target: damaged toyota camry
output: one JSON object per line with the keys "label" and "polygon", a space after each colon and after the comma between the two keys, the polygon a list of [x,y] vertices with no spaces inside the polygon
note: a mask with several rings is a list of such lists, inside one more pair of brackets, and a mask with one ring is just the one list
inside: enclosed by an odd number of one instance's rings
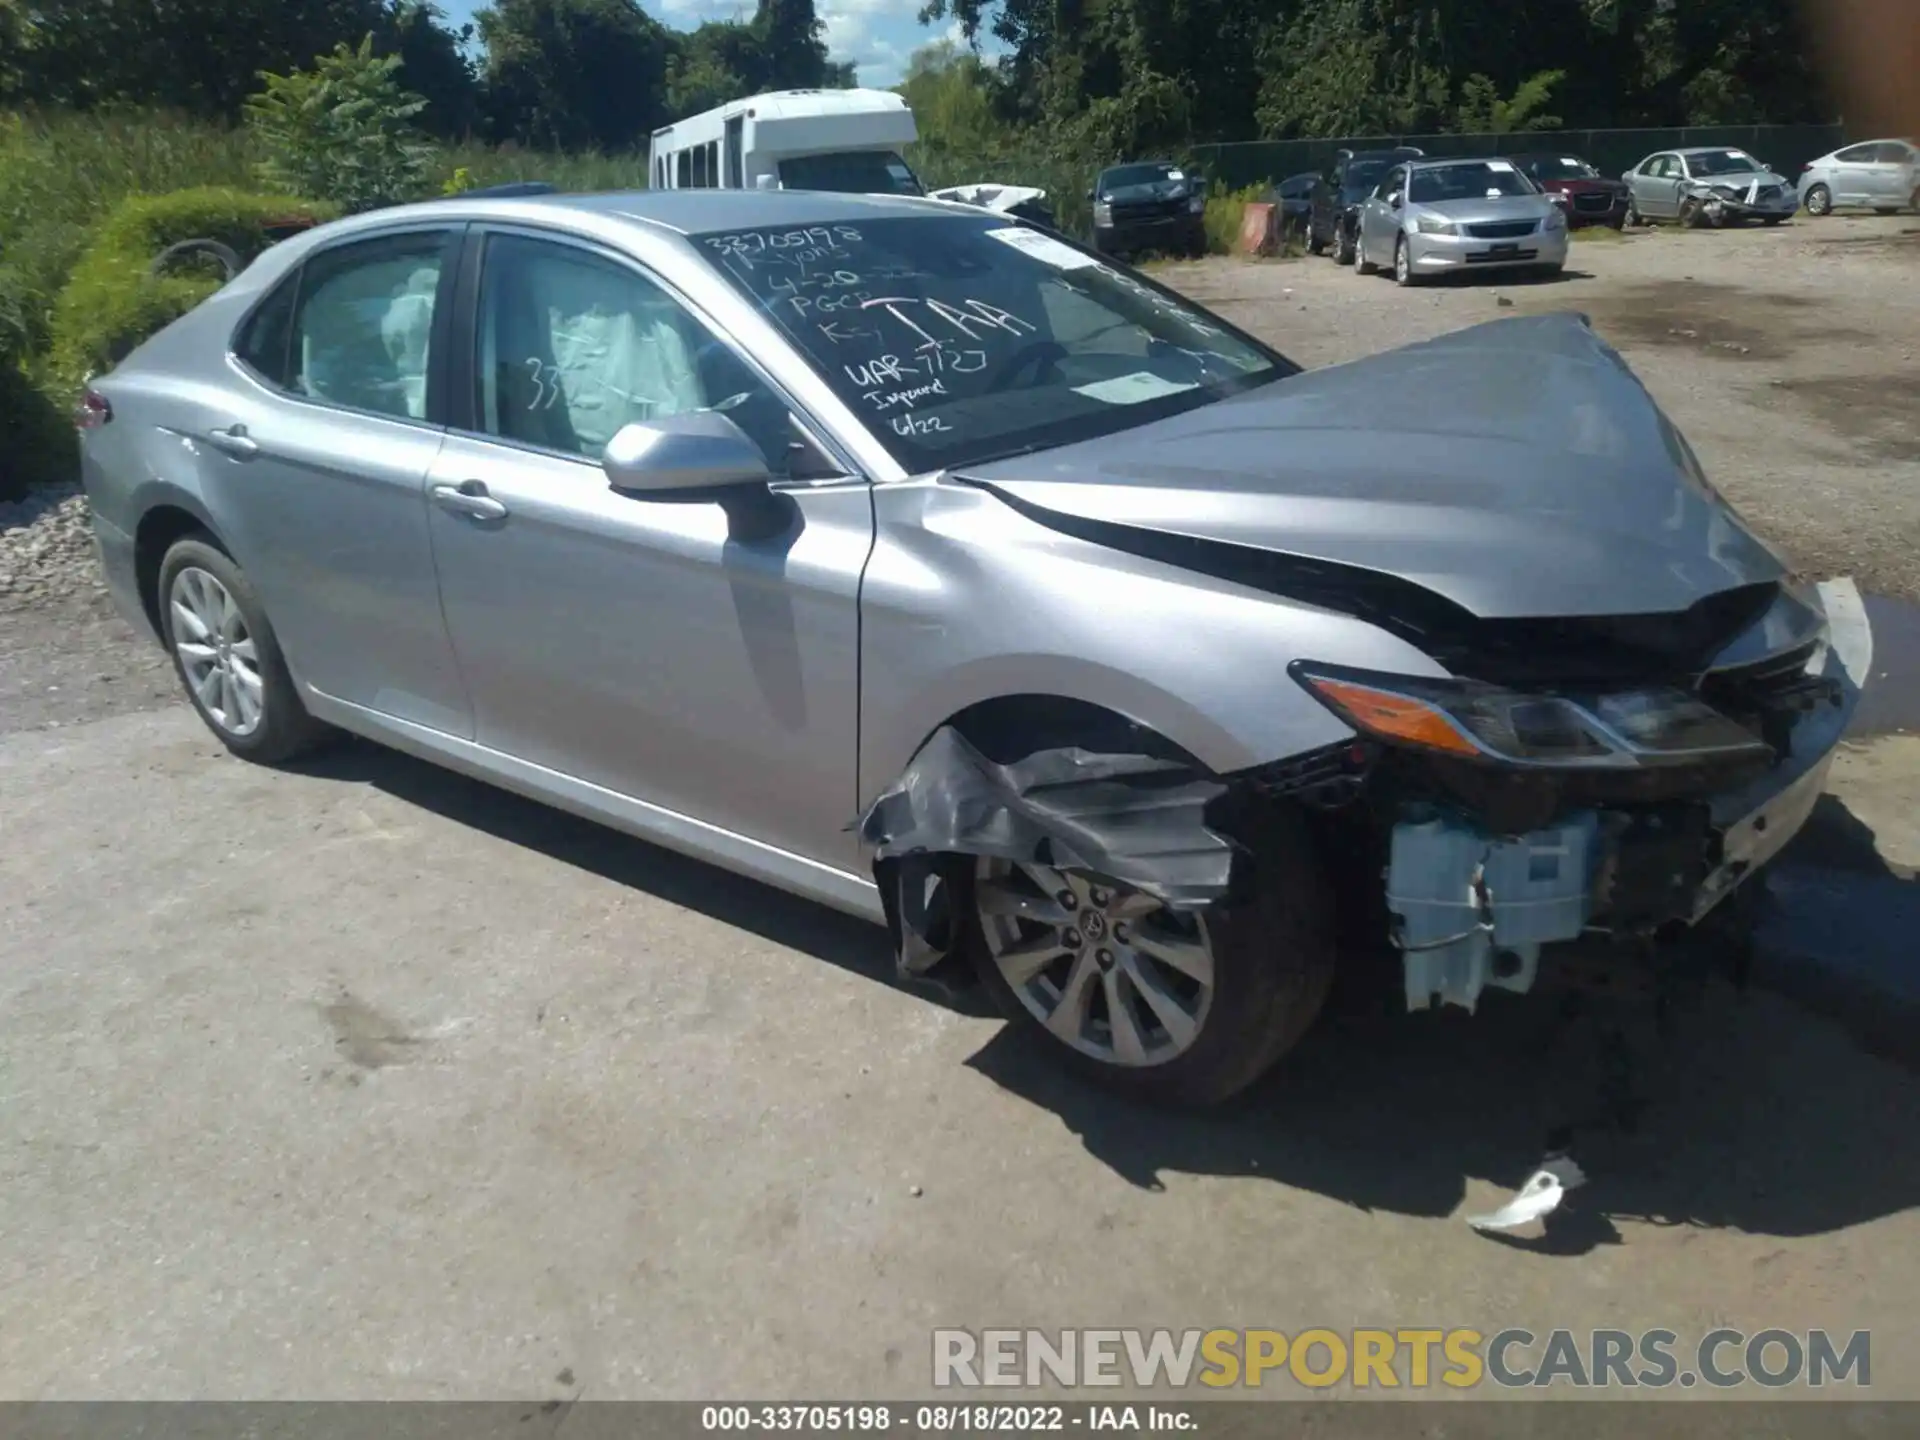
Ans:
{"label": "damaged toyota camry", "polygon": [[901,971],[936,982],[974,972],[1016,1022],[1070,1063],[1137,1094],[1210,1103],[1249,1085],[1308,1029],[1340,969],[1370,945],[1394,954],[1407,1008],[1476,1007],[1486,989],[1525,992],[1576,947],[1618,950],[1698,925],[1777,852],[1807,818],[1866,675],[1870,638],[1851,587],[1796,578],[1715,492],[1692,450],[1619,356],[1576,315],[1506,319],[1358,362],[1310,372],[1147,277],[1008,217],[923,199],[716,191],[445,200],[341,220],[284,242],[90,386],[78,412],[97,539],[113,595],[170,650],[192,706],[234,754],[283,763],[339,731],[354,732],[889,926]]}

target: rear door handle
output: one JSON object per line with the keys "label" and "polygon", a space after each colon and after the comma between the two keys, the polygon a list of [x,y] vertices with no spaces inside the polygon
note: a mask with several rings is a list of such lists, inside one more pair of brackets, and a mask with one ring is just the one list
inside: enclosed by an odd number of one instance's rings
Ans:
{"label": "rear door handle", "polygon": [[226,454],[237,459],[250,459],[260,452],[260,444],[251,438],[244,424],[236,423],[228,427],[209,429],[206,437],[209,443]]}
{"label": "rear door handle", "polygon": [[504,518],[508,513],[507,507],[489,495],[484,484],[476,480],[469,480],[458,485],[434,484],[430,492],[435,503],[449,512],[477,519],[494,520]]}

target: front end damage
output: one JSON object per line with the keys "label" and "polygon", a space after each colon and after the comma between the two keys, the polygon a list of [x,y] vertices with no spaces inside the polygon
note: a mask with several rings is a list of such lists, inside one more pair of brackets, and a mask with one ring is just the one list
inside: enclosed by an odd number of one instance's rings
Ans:
{"label": "front end damage", "polygon": [[1055,746],[991,758],[954,727],[941,728],[859,822],[874,857],[903,975],[940,979],[965,940],[950,895],[979,856],[1115,879],[1178,907],[1233,904],[1247,881],[1249,818],[1265,806],[1297,806],[1326,822],[1331,864],[1347,863],[1386,942],[1397,952],[1408,1010],[1452,1005],[1474,1010],[1487,987],[1526,993],[1558,957],[1636,956],[1654,939],[1694,928],[1784,847],[1809,818],[1869,671],[1872,636],[1855,589],[1843,580],[1806,590],[1770,585],[1696,615],[1633,621],[1562,622],[1557,645],[1487,629],[1471,639],[1480,657],[1448,653],[1449,667],[1499,676],[1499,683],[1411,681],[1298,662],[1291,674],[1355,730],[1352,740],[1240,774],[1213,775],[1144,731],[1104,738],[1107,747]]}

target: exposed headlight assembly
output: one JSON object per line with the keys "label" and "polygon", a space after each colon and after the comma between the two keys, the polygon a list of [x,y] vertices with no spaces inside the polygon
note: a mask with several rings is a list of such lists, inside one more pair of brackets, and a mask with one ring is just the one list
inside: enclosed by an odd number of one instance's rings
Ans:
{"label": "exposed headlight assembly", "polygon": [[1188,203],[1188,210],[1190,214],[1204,214],[1206,206],[1205,197],[1197,194],[1190,197]]}
{"label": "exposed headlight assembly", "polygon": [[1092,214],[1094,225],[1106,226],[1111,224],[1111,205],[1105,201],[1096,201],[1092,208]]}
{"label": "exposed headlight assembly", "polygon": [[1570,769],[1613,769],[1771,758],[1774,753],[1763,739],[1688,693],[1668,687],[1579,698],[1528,694],[1470,681],[1393,676],[1301,661],[1289,667],[1293,679],[1359,732],[1387,744],[1505,765]]}

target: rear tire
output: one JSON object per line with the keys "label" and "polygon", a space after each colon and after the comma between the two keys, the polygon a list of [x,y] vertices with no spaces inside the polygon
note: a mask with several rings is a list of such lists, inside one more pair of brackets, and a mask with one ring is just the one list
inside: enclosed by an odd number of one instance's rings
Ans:
{"label": "rear tire", "polygon": [[1878,206],[1873,208],[1875,214],[1881,216],[1890,216],[1900,214],[1900,207],[1886,207]]}
{"label": "rear tire", "polygon": [[1349,232],[1343,227],[1337,227],[1335,233],[1333,249],[1333,257],[1336,263],[1343,266],[1355,264],[1359,249],[1357,232]]}
{"label": "rear tire", "polygon": [[[1030,980],[1017,992],[987,938],[987,926],[1008,924],[1005,914],[982,914],[981,888],[968,895],[965,913],[972,917],[969,940],[983,985],[1014,1026],[1081,1074],[1114,1091],[1151,1102],[1198,1106],[1218,1104],[1251,1085],[1301,1039],[1323,1007],[1334,976],[1336,950],[1329,892],[1306,831],[1294,816],[1273,816],[1254,849],[1254,882],[1249,899],[1205,912],[1201,934],[1211,961],[1212,984],[1194,1033],[1170,1058],[1154,1063],[1126,1063],[1096,1057],[1108,994],[1128,994],[1117,980],[1093,1000],[1084,1027],[1076,1028],[1088,1048],[1078,1048],[1049,1027],[1031,1006],[1064,1001],[1080,961],[1066,955],[1054,962],[1064,980]],[[1032,871],[984,861],[975,869],[975,887],[999,885],[995,875],[1023,870],[1022,889],[1032,878]],[[1133,1002],[1135,1016],[1151,1015],[1142,996]],[[1003,955],[1016,936],[996,931]],[[1018,924],[1045,927],[1047,922],[1022,919]],[[1107,977],[1096,974],[1089,984],[1103,986]]]}
{"label": "rear tire", "polygon": [[334,733],[306,712],[258,595],[237,563],[205,535],[180,539],[166,553],[159,570],[157,597],[162,636],[190,702],[210,730],[234,754],[259,763],[280,764],[316,748]]}
{"label": "rear tire", "polygon": [[1782,216],[1768,216],[1763,218],[1763,222],[1766,226],[1771,227],[1777,226],[1784,222],[1786,217]]}
{"label": "rear tire", "polygon": [[1306,232],[1305,249],[1309,255],[1318,257],[1324,255],[1327,250],[1327,242],[1320,238],[1309,223]]}

